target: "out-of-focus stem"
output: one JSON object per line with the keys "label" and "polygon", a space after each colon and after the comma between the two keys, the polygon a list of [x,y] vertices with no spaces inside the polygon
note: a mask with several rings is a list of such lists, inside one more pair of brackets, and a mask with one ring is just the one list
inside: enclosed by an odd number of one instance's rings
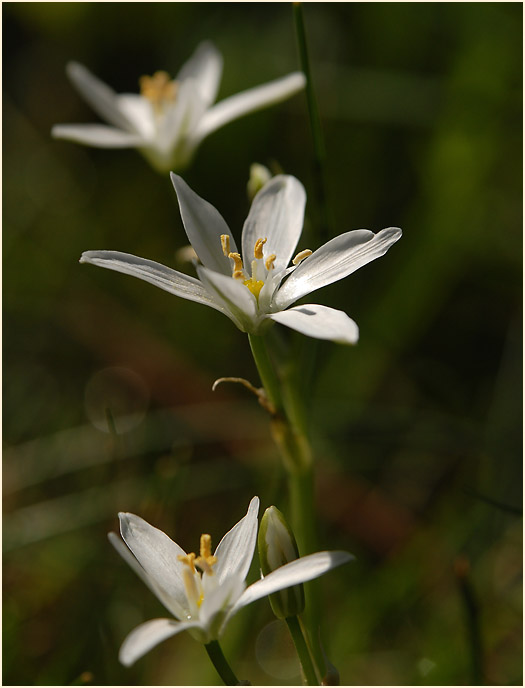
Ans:
{"label": "out-of-focus stem", "polygon": [[466,557],[462,556],[456,559],[454,563],[454,571],[459,587],[465,613],[468,640],[470,649],[471,659],[471,673],[472,685],[483,685],[484,681],[484,658],[480,619],[480,612],[478,600],[471,580],[470,569],[470,563]]}
{"label": "out-of-focus stem", "polygon": [[293,2],[293,8],[294,20],[301,68],[306,78],[306,86],[305,90],[314,150],[314,171],[316,190],[322,220],[319,233],[321,241],[326,241],[330,235],[331,220],[328,207],[326,189],[324,168],[325,162],[325,148],[321,124],[319,116],[309,61],[306,36],[301,2]]}

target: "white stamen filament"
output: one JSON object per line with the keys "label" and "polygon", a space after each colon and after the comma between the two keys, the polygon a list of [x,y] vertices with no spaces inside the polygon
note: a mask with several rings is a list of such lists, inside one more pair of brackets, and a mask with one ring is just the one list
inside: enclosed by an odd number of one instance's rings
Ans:
{"label": "white stamen filament", "polygon": [[198,616],[198,610],[203,598],[202,593],[197,585],[195,574],[193,574],[190,568],[183,568],[183,577],[187,598],[190,608],[189,609],[191,616]]}
{"label": "white stamen filament", "polygon": [[252,279],[253,281],[257,281],[261,278],[258,277],[258,262],[257,260],[253,260],[251,264]]}

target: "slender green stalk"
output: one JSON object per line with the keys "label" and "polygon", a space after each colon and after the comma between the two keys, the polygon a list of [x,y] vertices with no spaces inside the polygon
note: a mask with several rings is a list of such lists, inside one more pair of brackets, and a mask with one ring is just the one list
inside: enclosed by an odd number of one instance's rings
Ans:
{"label": "slender green stalk", "polygon": [[469,645],[471,665],[471,675],[472,685],[484,685],[484,654],[480,618],[480,608],[478,599],[471,579],[470,564],[468,560],[464,557],[458,557],[454,563],[454,569],[459,588],[464,609],[467,637]]}
{"label": "slender green stalk", "polygon": [[304,469],[290,474],[290,488],[291,516],[294,527],[294,533],[297,540],[300,552],[303,555],[313,553],[316,549],[317,538],[316,535],[316,521],[314,505],[314,477],[312,468],[311,466]]}
{"label": "slender green stalk", "polygon": [[[292,519],[294,526],[294,531],[301,555],[305,555],[317,551],[317,536],[314,491],[314,478],[313,467],[311,466],[301,471],[290,474],[289,479]],[[304,584],[306,600],[305,617],[311,632],[311,650],[318,667],[323,668],[324,664],[323,652],[319,642],[319,630],[321,623],[321,611],[319,593],[319,580],[314,580]]]}
{"label": "slender green stalk", "polygon": [[324,168],[325,162],[325,149],[323,136],[314,89],[308,54],[306,35],[301,2],[293,2],[293,8],[294,20],[301,68],[306,78],[306,97],[314,150],[314,172],[317,196],[322,218],[320,229],[320,237],[324,242],[330,235],[331,223],[327,200]]}
{"label": "slender green stalk", "polygon": [[217,640],[214,640],[204,646],[211,661],[225,685],[241,685],[227,661]]}
{"label": "slender green stalk", "polygon": [[310,654],[309,648],[301,626],[298,617],[286,617],[286,622],[290,631],[303,671],[307,685],[320,685],[316,673],[313,660]]}
{"label": "slender green stalk", "polygon": [[[272,434],[287,473],[288,480],[293,530],[302,556],[317,551],[316,516],[314,502],[314,482],[313,457],[305,426],[303,401],[297,389],[297,380],[287,364],[277,373],[269,357],[264,337],[249,335],[253,356],[263,385],[268,397],[275,407],[275,412],[271,420]],[[317,580],[304,585],[307,603],[305,614],[311,633],[313,654],[319,667],[324,667],[324,661],[319,641],[320,613],[320,606]]]}
{"label": "slender green stalk", "polygon": [[248,334],[248,337],[252,353],[262,384],[266,392],[268,398],[278,413],[282,408],[282,400],[279,382],[272,364],[269,358],[264,338],[261,336]]}

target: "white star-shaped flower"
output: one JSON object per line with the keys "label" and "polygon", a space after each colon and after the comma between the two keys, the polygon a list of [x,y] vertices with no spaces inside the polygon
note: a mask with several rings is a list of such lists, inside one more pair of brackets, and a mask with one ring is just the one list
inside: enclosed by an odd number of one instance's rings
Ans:
{"label": "white star-shaped flower", "polygon": [[351,231],[333,238],[314,252],[303,250],[290,262],[302,232],[306,195],[302,185],[294,176],[280,175],[272,178],[255,196],[242,232],[242,256],[238,251],[230,230],[218,211],[189,188],[182,178],[172,173],[171,177],[177,194],[182,218],[188,238],[199,259],[196,265],[198,279],[152,261],[128,254],[112,251],[86,251],[79,260],[137,277],[180,297],[207,305],[225,314],[245,333],[261,335],[274,321],[312,337],[353,345],[358,339],[358,326],[343,312],[316,303],[290,307],[293,303],[309,293],[343,278],[385,253],[402,235],[400,228],[390,227],[376,233],[362,229]]}
{"label": "white star-shaped flower", "polygon": [[145,76],[140,79],[141,94],[118,94],[77,62],[67,64],[67,72],[74,85],[92,107],[110,125],[92,124],[62,124],[53,126],[52,135],[57,138],[66,139],[90,146],[106,148],[138,148],[157,170],[166,172],[172,169],[180,170],[187,166],[200,142],[211,133],[231,121],[251,112],[284,100],[304,88],[305,78],[301,72],[292,73],[284,77],[227,98],[214,105],[222,73],[222,56],[210,42],[202,42],[191,58],[183,66],[173,81],[166,72],[158,71],[151,77]]}
{"label": "white star-shaped flower", "polygon": [[163,640],[186,630],[200,642],[206,644],[219,639],[232,616],[245,606],[274,592],[317,578],[332,569],[353,559],[349,553],[340,551],[320,552],[303,557],[281,567],[247,587],[245,581],[252,561],[257,535],[258,496],[251,500],[247,513],[222,539],[212,556],[210,535],[201,535],[200,555],[188,554],[164,533],[133,514],[119,513],[122,540],[114,533],[109,534],[111,543],[175,618],[154,619],[140,625],[129,634],[122,645],[119,656],[122,663],[129,666]]}

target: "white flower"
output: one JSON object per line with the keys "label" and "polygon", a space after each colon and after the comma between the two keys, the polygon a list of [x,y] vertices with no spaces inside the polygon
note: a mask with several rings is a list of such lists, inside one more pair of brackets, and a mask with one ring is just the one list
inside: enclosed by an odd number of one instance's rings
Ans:
{"label": "white flower", "polygon": [[302,184],[292,176],[278,175],[265,184],[255,197],[242,232],[242,258],[237,249],[233,237],[223,218],[215,208],[192,191],[180,177],[172,173],[171,177],[177,193],[182,218],[187,235],[201,263],[196,265],[198,279],[151,261],[128,254],[111,251],[90,251],[83,253],[80,260],[140,278],[180,297],[207,305],[227,315],[241,330],[251,334],[261,334],[274,321],[312,337],[353,345],[358,339],[358,326],[344,312],[316,304],[288,307],[307,294],[347,276],[359,268],[384,254],[401,236],[401,229],[392,227],[375,233],[363,229],[347,232],[329,241],[314,252],[303,250],[289,263],[301,235],[306,197]]}
{"label": "white flower", "polygon": [[183,66],[173,82],[166,72],[158,72],[151,77],[141,77],[141,94],[118,94],[78,63],[72,62],[67,65],[67,72],[74,85],[96,112],[112,126],[94,124],[74,125],[55,125],[52,130],[52,136],[92,146],[106,148],[138,148],[158,170],[182,169],[189,163],[197,147],[206,136],[227,123],[248,113],[284,100],[304,87],[306,77],[300,72],[292,73],[284,77],[229,97],[214,105],[222,72],[222,56],[210,42],[202,42],[191,58]]}
{"label": "white flower", "polygon": [[206,644],[220,637],[231,617],[246,605],[271,593],[318,577],[332,569],[353,559],[352,555],[340,551],[316,553],[296,560],[278,569],[246,588],[245,581],[252,560],[257,534],[257,517],[260,500],[255,496],[251,501],[246,515],[223,537],[212,556],[210,535],[201,535],[200,556],[188,554],[165,534],[137,516],[127,513],[119,513],[121,534],[124,542],[114,533],[109,534],[111,543],[176,619],[155,619],[142,624],[132,631],[124,641],[119,656],[122,663],[129,666],[159,643],[180,632],[187,630],[199,641]]}

